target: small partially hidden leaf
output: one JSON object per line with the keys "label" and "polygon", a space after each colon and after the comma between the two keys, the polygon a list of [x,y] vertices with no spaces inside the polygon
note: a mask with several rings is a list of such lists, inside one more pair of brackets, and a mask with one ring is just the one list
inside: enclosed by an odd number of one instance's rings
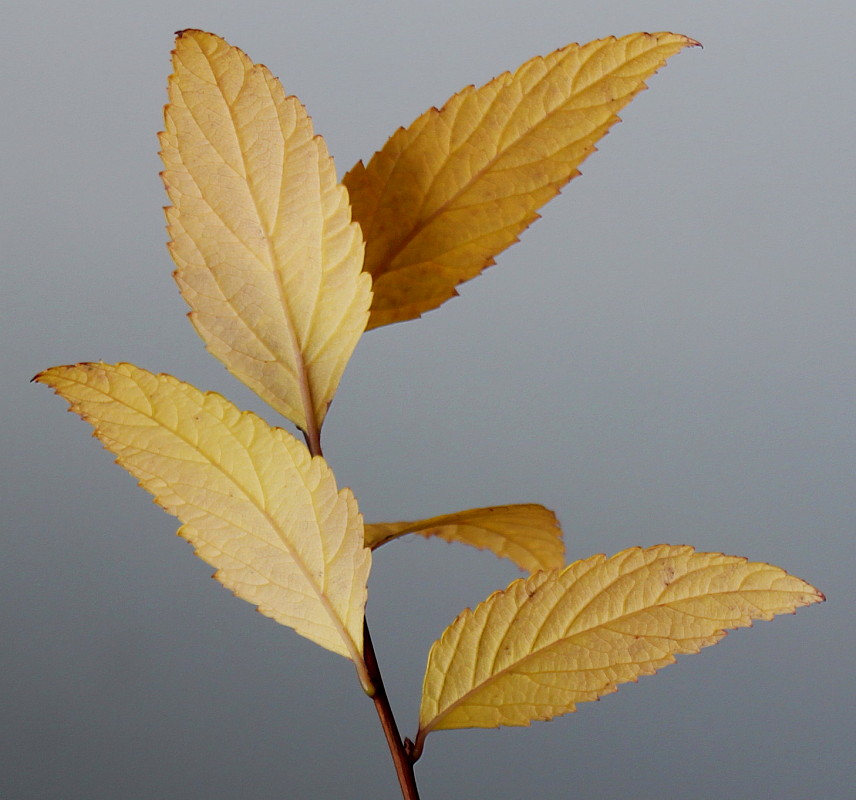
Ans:
{"label": "small partially hidden leaf", "polygon": [[564,562],[564,548],[561,529],[554,513],[539,504],[519,504],[472,509],[412,522],[376,523],[365,525],[366,545],[374,549],[391,540],[410,533],[439,538],[449,542],[457,542],[494,552],[497,556],[508,558],[521,568],[530,572],[561,566]]}
{"label": "small partially hidden leaf", "polygon": [[171,253],[177,266],[176,279],[191,310],[190,318],[209,350],[239,379],[315,439],[350,355],[366,325],[371,295],[369,276],[362,272],[363,245],[359,226],[351,221],[348,193],[337,181],[334,166],[322,138],[315,135],[310,118],[297,98],[286,96],[280,83],[264,66],[253,64],[244,53],[213,34],[188,29],[177,36],[162,143],[163,177],[173,207],[167,209]]}
{"label": "small partially hidden leaf", "polygon": [[366,242],[365,268],[374,278],[370,328],[416,318],[457,294],[455,286],[478,275],[538,217],[537,211],[578,173],[578,167],[618,118],[617,112],[628,104],[669,57],[698,42],[673,33],[636,33],[616,39],[612,37],[583,45],[571,44],[544,57],[533,58],[512,73],[505,73],[478,89],[469,87],[450,98],[440,110],[432,107],[406,129],[399,129],[366,166],[359,161],[342,180],[349,190],[355,220],[361,224]]}
{"label": "small partially hidden leaf", "polygon": [[274,428],[250,412],[242,412],[218,394],[203,392],[168,375],[156,375],[129,364],[88,363],[51,368],[33,379],[52,387],[80,416],[94,427],[94,433],[121,465],[152,493],[157,503],[184,523],[178,533],[192,543],[197,555],[217,569],[215,577],[238,596],[258,606],[259,611],[326,648],[353,660],[365,687],[370,688],[363,659],[363,622],[371,555],[365,546],[362,519],[350,489],[337,490],[333,474],[322,457],[311,457],[306,447],[282,429]]}
{"label": "small partially hidden leaf", "polygon": [[779,568],[733,556],[695,552],[691,547],[659,545],[648,549],[630,548],[610,558],[600,555],[578,561],[559,571],[544,571],[516,581],[471,610],[466,609],[432,646],[424,679],[419,732],[415,744],[417,756],[431,730],[477,727],[518,726],[574,711],[576,705],[615,691],[619,683],[634,681],[674,662],[676,654],[693,653],[722,639],[727,629],[750,626],[753,619],[766,619],[825,599],[817,589]]}

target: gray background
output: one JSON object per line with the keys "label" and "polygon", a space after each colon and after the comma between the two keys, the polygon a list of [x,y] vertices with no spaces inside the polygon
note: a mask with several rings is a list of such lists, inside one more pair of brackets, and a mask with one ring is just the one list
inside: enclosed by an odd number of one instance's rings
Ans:
{"label": "gray background", "polygon": [[[724,643],[558,720],[524,729],[436,733],[416,769],[424,800],[464,798],[826,798],[854,797],[854,507],[856,348],[853,189],[855,11],[851,2],[526,2],[459,0],[436,2],[37,2],[7,8],[0,31],[2,101],[3,507],[0,796],[3,800],[396,798],[398,791],[373,707],[360,692],[351,665],[262,617],[208,578],[211,571],[174,535],[175,521],[158,511],[47,389],[26,383],[40,368],[82,360],[127,360],[222,392],[241,406],[275,417],[205,352],[184,316],[165,246],[157,143],[173,30],[197,26],[220,34],[272,69],[307,105],[343,172],[432,103],[565,43],[640,30],[674,30],[702,40],[706,49],[684,52],[651,82],[574,181],[497,265],[424,320],[373,331],[358,345],[325,428],[325,451],[342,484],[352,486],[369,520],[415,518],[485,504],[536,501],[557,509],[573,558],[665,541],[774,562],[825,590],[829,603],[730,635]],[[412,737],[428,646],[459,611],[518,576],[513,567],[462,547],[413,541],[379,552],[370,584],[369,618],[400,725]]]}

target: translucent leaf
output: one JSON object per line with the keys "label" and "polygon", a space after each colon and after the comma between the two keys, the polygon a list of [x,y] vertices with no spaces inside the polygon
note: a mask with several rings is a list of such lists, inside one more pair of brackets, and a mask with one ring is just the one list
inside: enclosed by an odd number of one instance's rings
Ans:
{"label": "translucent leaf", "polygon": [[366,242],[365,268],[374,278],[370,328],[418,317],[456,295],[455,286],[478,275],[538,217],[537,210],[560,191],[618,118],[617,114],[645,85],[644,81],[681,49],[698,43],[672,33],[638,34],[567,46],[545,57],[533,58],[514,72],[501,75],[480,88],[468,87],[448,100],[442,109],[431,108],[406,129],[399,129],[365,167],[359,161],[343,179],[351,197],[354,219],[361,224]]}
{"label": "translucent leaf", "polygon": [[774,566],[719,554],[694,552],[691,547],[659,545],[648,549],[632,548],[609,558],[599,555],[572,564],[560,571],[544,571],[512,583],[505,591],[495,593],[473,610],[466,609],[432,646],[424,680],[417,753],[431,730],[473,727],[519,726],[574,711],[577,703],[594,700],[617,689],[617,684],[638,679],[674,662],[676,654],[693,653],[722,639],[726,629],[749,626],[753,619],[767,619],[825,599],[814,587]]}
{"label": "translucent leaf", "polygon": [[286,96],[278,80],[262,65],[255,65],[243,53],[212,34],[191,30],[178,34],[161,141],[164,183],[173,206],[167,209],[170,250],[177,266],[176,279],[191,309],[190,318],[208,348],[236,376],[307,433],[320,427],[349,357],[365,327],[371,295],[369,277],[361,272],[363,247],[359,226],[351,221],[347,191],[337,183],[334,166],[322,138],[314,135],[310,119],[298,99]]}
{"label": "translucent leaf", "polygon": [[564,563],[564,548],[561,529],[554,513],[539,504],[519,504],[473,509],[412,522],[378,523],[365,525],[366,545],[374,549],[391,540],[410,533],[416,533],[426,537],[437,537],[449,542],[457,542],[494,552],[497,556],[508,558],[521,568],[530,572],[560,566]]}
{"label": "translucent leaf", "polygon": [[86,363],[51,368],[34,379],[51,387],[70,403],[71,409],[94,427],[94,434],[163,509],[181,519],[180,535],[192,543],[198,556],[218,569],[214,577],[238,596],[258,606],[258,610],[326,648],[353,660],[363,675],[363,621],[371,556],[364,544],[362,519],[350,489],[337,490],[333,474],[322,457],[311,457],[306,447],[285,431],[274,428],[250,412],[242,412],[217,393],[205,393],[170,376],[153,374],[129,364]]}

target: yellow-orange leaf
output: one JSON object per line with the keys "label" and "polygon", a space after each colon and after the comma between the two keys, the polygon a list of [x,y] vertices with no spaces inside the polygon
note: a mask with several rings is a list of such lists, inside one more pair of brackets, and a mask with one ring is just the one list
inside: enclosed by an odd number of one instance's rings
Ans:
{"label": "yellow-orange leaf", "polygon": [[538,217],[537,210],[578,173],[577,167],[595,148],[595,144],[619,118],[617,114],[645,85],[644,81],[682,48],[698,44],[686,37],[669,33],[637,34],[566,46],[545,57],[532,58],[512,74],[505,73],[480,88],[468,87],[448,100],[441,109],[431,108],[406,129],[399,129],[365,167],[361,161],[342,179],[351,196],[354,219],[361,224],[366,242],[365,266],[375,284],[369,328],[415,318],[456,295],[455,286],[478,275]]}
{"label": "yellow-orange leaf", "polygon": [[322,138],[314,135],[310,118],[296,97],[287,97],[277,79],[262,65],[253,64],[245,54],[212,34],[191,30],[178,34],[165,116],[165,131],[161,136],[164,183],[173,206],[167,209],[170,250],[177,266],[176,279],[191,310],[190,317],[208,349],[236,376],[307,433],[319,429],[350,356],[366,324],[371,295],[369,276],[361,272],[363,247],[359,226],[351,221],[347,191],[337,181],[334,166]]}
{"label": "yellow-orange leaf", "polygon": [[365,525],[366,545],[374,549],[391,540],[410,533],[416,533],[426,537],[437,537],[449,542],[457,542],[492,551],[498,556],[508,558],[523,569],[531,572],[561,566],[564,562],[564,548],[561,529],[554,513],[539,504],[519,504],[472,509],[413,522],[377,523]]}
{"label": "yellow-orange leaf", "polygon": [[70,402],[71,409],[94,427],[94,432],[119,463],[153,494],[157,503],[184,523],[178,533],[192,543],[197,555],[217,569],[215,577],[238,596],[258,606],[261,612],[326,648],[354,660],[362,679],[366,675],[363,660],[363,621],[371,554],[364,546],[362,519],[350,489],[337,490],[333,474],[322,457],[311,457],[306,447],[285,431],[274,428],[250,412],[242,412],[217,393],[205,393],[170,376],[153,374],[129,364],[86,363],[52,368],[35,377]]}
{"label": "yellow-orange leaf", "polygon": [[633,681],[675,661],[675,654],[694,653],[722,639],[726,629],[749,626],[753,619],[766,619],[825,599],[814,587],[774,566],[719,554],[694,552],[691,547],[659,545],[648,549],[631,548],[608,559],[601,555],[573,563],[561,571],[544,571],[516,581],[472,610],[466,609],[431,648],[424,682],[417,750],[431,730],[508,725],[517,726],[574,711],[576,704],[615,691],[619,683]]}

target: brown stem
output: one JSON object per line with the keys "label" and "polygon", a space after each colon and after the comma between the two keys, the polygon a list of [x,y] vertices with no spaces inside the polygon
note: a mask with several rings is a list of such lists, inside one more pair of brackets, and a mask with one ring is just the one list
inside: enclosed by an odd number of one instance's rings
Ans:
{"label": "brown stem", "polygon": [[[418,789],[415,780],[410,752],[413,744],[408,741],[402,742],[397,726],[385,689],[370,635],[368,625],[364,617],[364,661],[373,692],[372,696],[390,751],[402,792],[403,800],[419,800]],[[321,456],[320,428],[310,418],[310,424],[304,436],[308,449],[313,456]]]}
{"label": "brown stem", "polygon": [[307,431],[302,431],[308,449],[313,456],[323,456],[320,439],[320,430],[310,419],[310,424]]}
{"label": "brown stem", "polygon": [[385,689],[371,639],[367,622],[364,622],[364,651],[366,664],[374,689],[373,699],[392,757],[404,800],[420,800],[413,770],[413,763],[401,739],[397,726]]}

